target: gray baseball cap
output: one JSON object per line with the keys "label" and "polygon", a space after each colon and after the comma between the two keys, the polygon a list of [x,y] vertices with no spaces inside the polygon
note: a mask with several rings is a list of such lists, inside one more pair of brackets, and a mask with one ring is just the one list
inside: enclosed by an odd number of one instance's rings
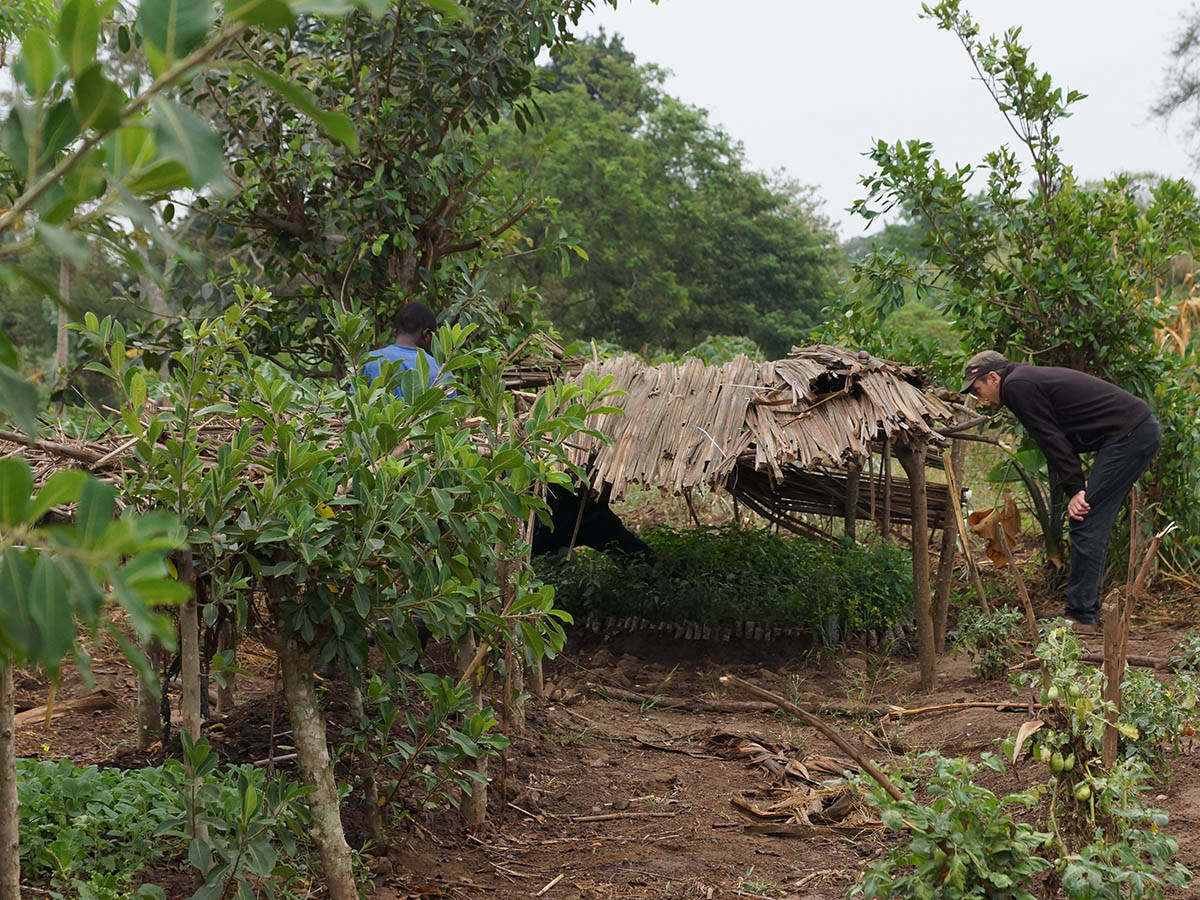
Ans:
{"label": "gray baseball cap", "polygon": [[975,355],[967,362],[964,368],[964,376],[966,380],[960,393],[967,393],[975,381],[981,376],[994,371],[998,371],[1009,365],[1009,361],[999,352],[992,350],[986,350]]}

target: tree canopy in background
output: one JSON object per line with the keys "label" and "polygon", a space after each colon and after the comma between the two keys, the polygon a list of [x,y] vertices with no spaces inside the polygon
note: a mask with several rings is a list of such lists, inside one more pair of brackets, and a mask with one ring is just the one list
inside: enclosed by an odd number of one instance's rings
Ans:
{"label": "tree canopy in background", "polygon": [[[398,3],[380,20],[358,11],[342,19],[300,20],[295,28],[242,42],[232,78],[212,77],[194,85],[191,101],[209,113],[230,149],[232,191],[222,200],[202,204],[201,215],[233,233],[230,243],[260,282],[270,285],[279,302],[277,328],[256,338],[264,350],[297,370],[324,371],[337,364],[337,353],[329,344],[321,310],[331,305],[368,311],[381,337],[389,336],[392,313],[417,295],[451,318],[480,322],[499,332],[520,327],[529,314],[481,288],[492,246],[524,213],[523,200],[495,192],[493,164],[478,148],[479,139],[504,116],[530,121],[529,97],[537,54],[570,41],[569,27],[594,0],[467,0],[460,16],[447,16],[423,4]],[[307,86],[322,108],[352,115],[357,136],[331,132],[311,110],[278,104],[275,85],[292,81]]]}
{"label": "tree canopy in background", "polygon": [[[640,65],[618,36],[599,34],[560,51],[540,74],[547,93],[535,97],[544,118],[532,121],[515,116],[490,133],[487,150],[508,173],[511,195],[547,198],[523,219],[508,241],[512,278],[534,287],[542,296],[544,313],[570,336],[603,339],[636,349],[652,347],[681,351],[715,334],[745,335],[771,356],[784,355],[793,344],[804,343],[834,285],[838,255],[833,235],[816,213],[812,190],[782,177],[772,178],[749,169],[741,145],[708,119],[707,111],[685,104],[663,91],[664,71],[652,65]],[[538,252],[565,241],[583,251],[568,269],[560,265],[560,257]]]}

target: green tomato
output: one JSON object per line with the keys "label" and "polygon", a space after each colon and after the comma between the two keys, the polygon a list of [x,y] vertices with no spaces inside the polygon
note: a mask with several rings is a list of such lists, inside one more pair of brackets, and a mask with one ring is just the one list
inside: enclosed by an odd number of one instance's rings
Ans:
{"label": "green tomato", "polygon": [[1070,771],[1074,768],[1075,762],[1075,755],[1071,752],[1064,760],[1063,767],[1063,771]]}
{"label": "green tomato", "polygon": [[1082,694],[1082,690],[1078,684],[1073,683],[1068,686],[1068,694],[1073,699],[1078,699]]}
{"label": "green tomato", "polygon": [[1064,768],[1064,759],[1060,752],[1054,752],[1049,762],[1050,771],[1055,774],[1062,772]]}
{"label": "green tomato", "polygon": [[1045,691],[1049,702],[1053,703],[1058,701],[1060,697],[1060,691],[1056,685],[1052,685]]}
{"label": "green tomato", "polygon": [[1091,790],[1088,784],[1082,782],[1075,790],[1074,795],[1077,801],[1082,802],[1086,802],[1091,796]]}

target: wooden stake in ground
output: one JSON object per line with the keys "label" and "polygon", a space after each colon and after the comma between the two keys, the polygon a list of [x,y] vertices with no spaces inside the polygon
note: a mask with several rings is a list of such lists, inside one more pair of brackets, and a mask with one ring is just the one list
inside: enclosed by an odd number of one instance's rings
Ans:
{"label": "wooden stake in ground", "polygon": [[862,770],[869,774],[894,800],[903,801],[907,799],[889,778],[858,750],[846,741],[841,735],[818,718],[778,695],[731,675],[724,675],[719,680],[724,684],[730,685],[774,704],[778,707],[815,728],[858,764]]}
{"label": "wooden stake in ground", "polygon": [[[969,538],[963,518],[961,514],[955,517],[955,525],[965,560],[982,609],[989,617],[992,613],[975,559],[970,549]],[[952,466],[947,469],[950,491],[955,498],[959,496],[959,486],[955,472]]]}
{"label": "wooden stake in ground", "polygon": [[1008,543],[1003,522],[998,522],[996,529],[996,533],[1000,541],[1002,550],[1008,559],[1013,572],[1019,596],[1022,602],[1026,622],[1027,634],[1032,644],[1035,648],[1040,640],[1040,636],[1031,600],[1017,561]]}

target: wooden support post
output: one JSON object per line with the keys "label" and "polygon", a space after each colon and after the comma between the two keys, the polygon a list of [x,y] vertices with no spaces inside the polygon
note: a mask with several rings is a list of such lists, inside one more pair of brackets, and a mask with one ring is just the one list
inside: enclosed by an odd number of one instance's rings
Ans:
{"label": "wooden support post", "polygon": [[891,441],[890,437],[885,439],[882,464],[882,494],[881,503],[882,507],[880,533],[884,540],[890,539],[891,527],[891,512],[892,478],[891,462],[892,452]]}
{"label": "wooden support post", "polygon": [[859,497],[862,463],[856,460],[848,465],[844,514],[845,524],[844,528],[845,534],[852,542],[856,539],[857,510]]}
{"label": "wooden support post", "polygon": [[[946,510],[942,520],[942,539],[935,585],[932,610],[936,653],[945,653],[945,645],[950,591],[953,577],[959,523],[962,518],[958,486],[965,453],[965,445],[961,442],[955,442],[953,448],[944,452],[943,457],[947,480],[948,494]],[[969,550],[964,545],[964,552],[969,555]]]}
{"label": "wooden support post", "polygon": [[869,487],[869,507],[870,517],[872,524],[877,523],[877,517],[876,502],[877,488],[874,471],[874,453],[870,452],[867,458],[867,480]]}
{"label": "wooden support post", "polygon": [[911,493],[914,612],[916,621],[921,691],[933,690],[936,674],[936,656],[930,592],[930,566],[928,540],[928,513],[925,477],[925,449],[923,445],[916,448],[901,444],[896,454],[908,477]]}

